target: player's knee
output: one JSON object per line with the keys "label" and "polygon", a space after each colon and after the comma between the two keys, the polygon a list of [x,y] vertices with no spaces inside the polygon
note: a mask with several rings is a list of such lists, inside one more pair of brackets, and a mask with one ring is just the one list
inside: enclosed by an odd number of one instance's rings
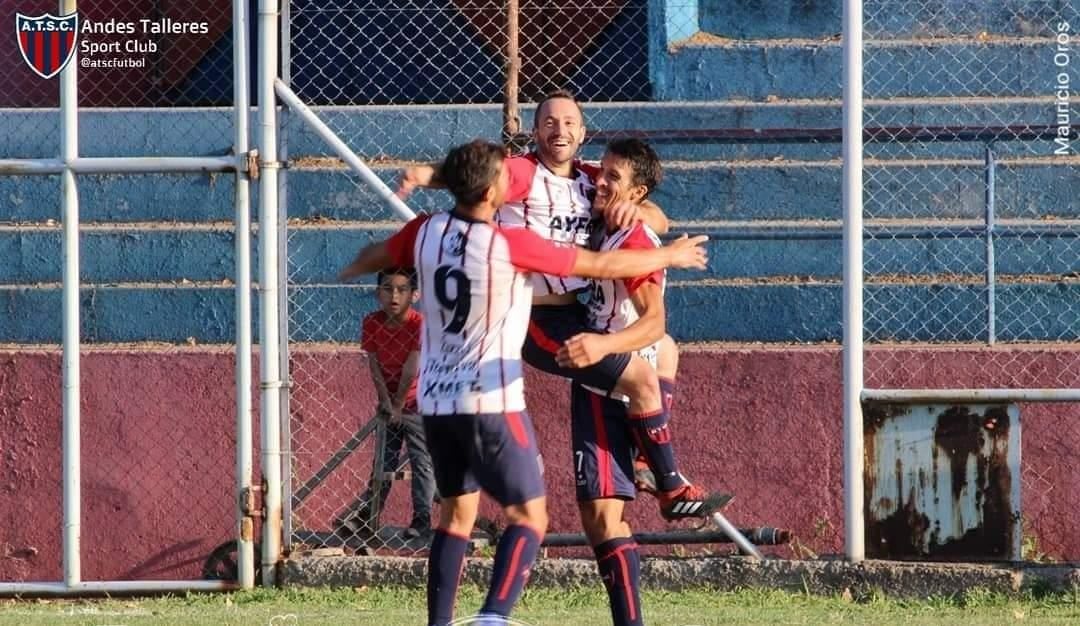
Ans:
{"label": "player's knee", "polygon": [[542,536],[546,533],[549,521],[544,498],[537,498],[520,505],[512,505],[504,508],[509,524],[528,526]]}
{"label": "player's knee", "polygon": [[665,335],[658,345],[657,356],[657,371],[659,376],[670,379],[675,379],[677,374],[679,358],[678,346],[670,335]]}
{"label": "player's knee", "polygon": [[622,518],[621,509],[617,511],[610,507],[601,506],[606,501],[588,501],[579,503],[579,509],[583,530],[590,544],[596,546],[615,538],[631,536],[630,527]]}
{"label": "player's knee", "polygon": [[645,405],[659,404],[661,400],[658,375],[655,369],[646,361],[635,355],[631,360],[619,381],[617,391],[629,396],[632,404],[637,403]]}

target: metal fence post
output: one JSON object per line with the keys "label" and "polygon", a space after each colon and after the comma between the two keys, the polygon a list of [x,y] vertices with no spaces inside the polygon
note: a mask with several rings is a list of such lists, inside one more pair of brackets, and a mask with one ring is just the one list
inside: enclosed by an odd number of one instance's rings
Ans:
{"label": "metal fence post", "polygon": [[252,395],[251,258],[250,188],[248,173],[241,163],[246,161],[249,150],[249,92],[247,0],[233,0],[233,33],[235,141],[234,151],[238,161],[235,177],[235,236],[236,276],[235,280],[236,308],[236,393],[237,447],[236,472],[238,509],[237,558],[238,582],[242,588],[252,588],[254,584],[254,521],[247,510],[245,495],[251,493],[253,468]]}
{"label": "metal fence post", "polygon": [[843,221],[843,360],[844,492],[845,554],[850,561],[860,561],[865,557],[863,501],[863,434],[861,400],[863,381],[863,282],[862,165],[863,135],[862,104],[862,0],[845,0],[843,17]]}
{"label": "metal fence post", "polygon": [[278,69],[278,3],[273,0],[259,0],[259,28],[258,81],[260,176],[259,200],[260,216],[259,236],[260,292],[261,419],[262,467],[265,490],[262,553],[262,578],[264,586],[273,586],[276,582],[276,566],[281,550],[281,507],[280,392],[282,385],[278,356],[279,340],[278,309],[278,267],[276,235],[278,231],[278,180],[276,99],[273,91]]}
{"label": "metal fence post", "polygon": [[[79,202],[76,178],[70,166],[78,156],[78,63],[68,63],[61,75],[60,86],[61,132],[62,141],[61,156],[64,167],[61,177],[63,222],[63,392],[63,571],[65,585],[71,587],[81,583],[81,519],[80,396],[80,337]],[[68,15],[77,12],[77,0],[61,0],[60,15]]]}
{"label": "metal fence post", "polygon": [[506,16],[507,20],[506,35],[507,39],[506,48],[504,97],[503,110],[503,144],[511,147],[521,131],[521,123],[519,105],[519,77],[521,65],[519,46],[519,0],[508,0],[506,6]]}

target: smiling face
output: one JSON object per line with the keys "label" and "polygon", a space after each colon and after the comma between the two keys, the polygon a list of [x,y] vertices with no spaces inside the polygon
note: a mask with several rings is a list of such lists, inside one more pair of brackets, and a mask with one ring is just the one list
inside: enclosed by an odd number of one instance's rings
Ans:
{"label": "smiling face", "polygon": [[537,111],[533,138],[541,161],[556,174],[569,176],[569,169],[585,137],[585,125],[580,108],[576,102],[568,97],[557,96],[549,98],[542,103]]}
{"label": "smiling face", "polygon": [[596,194],[593,206],[595,212],[602,216],[608,208],[618,203],[626,201],[634,203],[638,203],[647,196],[649,190],[646,185],[635,183],[633,165],[627,158],[607,152],[602,158],[600,171],[596,179]]}

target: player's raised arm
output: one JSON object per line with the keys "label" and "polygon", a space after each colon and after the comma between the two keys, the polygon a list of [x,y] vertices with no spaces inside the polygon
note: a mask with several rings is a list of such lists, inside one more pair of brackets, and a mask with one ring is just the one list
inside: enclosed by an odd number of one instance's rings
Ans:
{"label": "player's raised arm", "polygon": [[571,275],[595,278],[631,278],[671,267],[678,268],[703,270],[707,268],[708,256],[703,244],[709,239],[703,235],[691,237],[685,235],[663,247],[650,250],[617,250],[598,252],[587,250],[579,250]]}
{"label": "player's raised arm", "polygon": [[585,249],[557,246],[526,229],[516,228],[502,231],[510,246],[511,262],[524,271],[535,271],[560,276],[577,276],[608,279],[633,278],[671,267],[687,269],[706,269],[708,259],[703,245],[709,238],[703,235],[691,237],[684,235],[670,244],[659,248],[647,250],[618,250],[595,252]]}
{"label": "player's raised arm", "polygon": [[417,187],[430,188],[445,188],[438,174],[442,163],[411,166],[405,169],[399,179],[396,195],[404,201]]}
{"label": "player's raised arm", "polygon": [[414,267],[413,249],[415,244],[417,233],[422,225],[426,222],[429,216],[423,215],[410,221],[397,233],[388,239],[383,241],[371,244],[361,249],[356,258],[339,273],[338,279],[343,282],[365,274],[372,273],[391,267]]}

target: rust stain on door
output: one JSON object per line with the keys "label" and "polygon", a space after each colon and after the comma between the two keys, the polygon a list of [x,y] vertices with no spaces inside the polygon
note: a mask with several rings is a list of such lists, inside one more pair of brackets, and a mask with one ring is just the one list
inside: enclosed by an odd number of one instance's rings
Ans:
{"label": "rust stain on door", "polygon": [[1019,413],[1015,405],[902,405],[864,404],[865,487],[866,543],[867,555],[873,558],[963,560],[1007,560],[1020,558]]}

